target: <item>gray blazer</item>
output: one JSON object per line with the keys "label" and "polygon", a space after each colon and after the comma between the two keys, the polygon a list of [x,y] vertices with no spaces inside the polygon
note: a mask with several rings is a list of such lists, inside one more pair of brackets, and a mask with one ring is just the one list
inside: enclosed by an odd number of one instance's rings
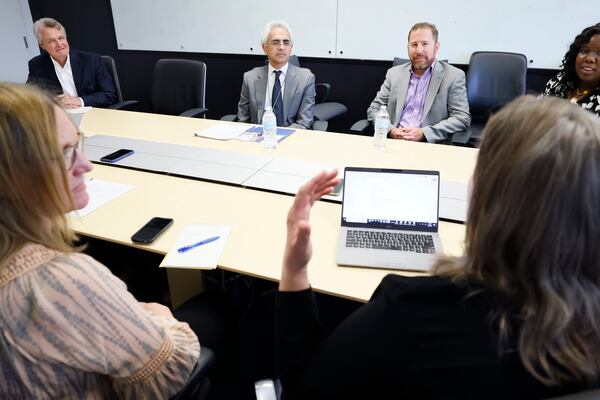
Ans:
{"label": "gray blazer", "polygon": [[[289,63],[285,81],[283,103],[284,126],[301,129],[311,129],[313,122],[313,107],[315,103],[315,76],[309,69],[297,67]],[[265,97],[268,79],[268,66],[253,68],[244,74],[238,109],[238,121],[243,122],[249,122],[255,124],[261,123],[265,105]]]}
{"label": "gray blazer", "polygon": [[[471,120],[466,90],[466,79],[463,71],[444,62],[436,61],[426,95],[421,127],[428,142],[434,143],[439,142],[447,142],[454,133],[467,130],[470,126]],[[388,69],[385,80],[375,98],[367,110],[367,119],[372,122],[381,105],[386,105],[389,114],[392,127],[396,127],[400,120],[405,103],[410,77],[411,64],[407,63]]]}

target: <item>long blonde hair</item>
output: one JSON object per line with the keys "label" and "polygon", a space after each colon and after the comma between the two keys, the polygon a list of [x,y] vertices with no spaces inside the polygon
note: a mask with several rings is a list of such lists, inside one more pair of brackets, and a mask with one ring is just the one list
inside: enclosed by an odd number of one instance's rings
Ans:
{"label": "long blonde hair", "polygon": [[510,319],[519,321],[518,342],[520,357],[527,370],[541,382],[549,386],[572,382],[596,382],[600,374],[600,119],[564,100],[553,98],[535,99],[529,95],[514,101],[490,119],[485,129],[473,178],[474,184],[467,221],[464,257],[441,260],[434,269],[436,274],[477,283],[501,296],[505,308],[494,310],[494,315],[498,318],[500,338],[506,338],[512,328]]}
{"label": "long blonde hair", "polygon": [[65,214],[65,203],[70,195],[63,155],[58,142],[54,104],[50,98],[38,90],[27,86],[0,82],[0,269],[8,259],[26,243],[31,242],[45,245],[50,248],[62,251],[71,251],[75,235],[69,228]]}

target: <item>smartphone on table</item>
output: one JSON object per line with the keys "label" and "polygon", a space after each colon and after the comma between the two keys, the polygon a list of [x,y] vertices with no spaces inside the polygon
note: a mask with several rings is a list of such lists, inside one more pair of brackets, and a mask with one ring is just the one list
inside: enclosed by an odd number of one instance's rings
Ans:
{"label": "smartphone on table", "polygon": [[100,158],[100,161],[110,163],[114,163],[134,153],[134,150],[130,149],[120,149],[116,151]]}
{"label": "smartphone on table", "polygon": [[149,244],[155,240],[173,223],[173,219],[167,218],[154,217],[143,226],[135,233],[132,235],[131,240],[136,243]]}
{"label": "smartphone on table", "polygon": [[331,196],[338,196],[341,194],[343,187],[344,180],[342,178],[339,183],[333,188],[331,193],[328,194]]}

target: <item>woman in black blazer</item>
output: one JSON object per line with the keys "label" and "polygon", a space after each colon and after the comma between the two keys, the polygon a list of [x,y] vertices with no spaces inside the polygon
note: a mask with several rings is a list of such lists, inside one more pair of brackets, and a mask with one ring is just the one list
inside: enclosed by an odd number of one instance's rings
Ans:
{"label": "woman in black blazer", "polygon": [[276,309],[278,361],[285,399],[375,398],[474,399],[545,398],[597,386],[600,373],[600,142],[600,120],[567,101],[555,98],[535,99],[529,96],[517,99],[492,117],[485,128],[475,172],[466,228],[465,249],[463,256],[441,258],[434,267],[432,276],[410,277],[389,274],[375,291],[370,301],[340,324],[328,337],[320,323],[317,304],[310,288],[307,267],[311,254],[309,213],[313,203],[338,183],[335,171],[318,175],[300,189],[287,218],[288,234]]}

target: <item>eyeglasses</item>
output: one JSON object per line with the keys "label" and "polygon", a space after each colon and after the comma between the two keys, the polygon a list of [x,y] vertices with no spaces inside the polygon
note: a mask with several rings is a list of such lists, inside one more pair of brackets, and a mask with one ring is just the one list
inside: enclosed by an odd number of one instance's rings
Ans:
{"label": "eyeglasses", "polygon": [[276,39],[268,43],[272,46],[275,47],[279,47],[282,45],[285,47],[290,47],[291,45],[291,41],[287,39],[283,40],[284,41]]}
{"label": "eyeglasses", "polygon": [[76,161],[78,152],[83,153],[84,135],[80,132],[77,133],[78,138],[77,142],[73,145],[68,146],[63,149],[63,155],[66,169],[71,171]]}

